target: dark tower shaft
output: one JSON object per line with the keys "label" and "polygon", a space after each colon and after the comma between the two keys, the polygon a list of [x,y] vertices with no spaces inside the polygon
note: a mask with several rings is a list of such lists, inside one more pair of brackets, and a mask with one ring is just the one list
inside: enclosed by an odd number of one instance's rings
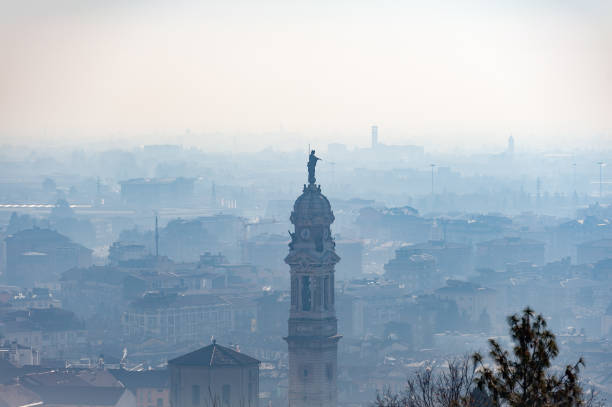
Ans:
{"label": "dark tower shaft", "polygon": [[319,406],[324,407],[335,407],[337,403],[337,345],[341,336],[337,334],[337,322],[335,314],[334,275],[334,266],[340,259],[335,252],[335,243],[331,235],[330,225],[335,220],[328,199],[321,193],[320,187],[311,182],[296,201],[290,218],[295,230],[291,235],[290,252],[284,261],[290,266],[291,280],[291,303],[289,323],[289,333],[286,339],[289,350],[289,407]]}

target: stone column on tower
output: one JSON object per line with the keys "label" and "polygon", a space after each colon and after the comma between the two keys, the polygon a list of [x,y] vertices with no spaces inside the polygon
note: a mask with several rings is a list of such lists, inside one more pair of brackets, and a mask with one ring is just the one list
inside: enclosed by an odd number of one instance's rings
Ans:
{"label": "stone column on tower", "polygon": [[291,302],[287,341],[289,352],[289,407],[335,407],[337,403],[337,347],[340,336],[337,332],[337,321],[335,313],[334,288],[334,266],[341,259],[335,252],[335,243],[331,235],[330,225],[335,220],[329,201],[321,192],[320,186],[311,182],[304,186],[303,193],[295,202],[290,220],[294,226],[294,231],[291,235],[290,252],[284,261],[290,266]]}

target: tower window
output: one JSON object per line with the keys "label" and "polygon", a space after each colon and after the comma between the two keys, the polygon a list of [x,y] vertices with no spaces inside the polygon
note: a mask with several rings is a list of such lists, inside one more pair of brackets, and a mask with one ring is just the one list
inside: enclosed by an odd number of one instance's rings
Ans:
{"label": "tower window", "polygon": [[298,303],[298,287],[299,283],[298,278],[292,278],[291,283],[291,303],[293,307],[297,307]]}
{"label": "tower window", "polygon": [[308,276],[303,276],[302,279],[302,310],[305,311],[310,311],[311,307],[311,299],[310,280]]}
{"label": "tower window", "polygon": [[309,370],[305,369],[303,371],[303,376],[306,377],[308,376],[308,371]]}
{"label": "tower window", "polygon": [[223,405],[229,405],[230,403],[230,396],[231,386],[228,384],[224,384],[222,388],[222,399]]}
{"label": "tower window", "polygon": [[324,309],[327,310],[329,309],[329,277],[325,277],[324,280],[323,284],[324,288],[324,295],[323,299],[324,305]]}

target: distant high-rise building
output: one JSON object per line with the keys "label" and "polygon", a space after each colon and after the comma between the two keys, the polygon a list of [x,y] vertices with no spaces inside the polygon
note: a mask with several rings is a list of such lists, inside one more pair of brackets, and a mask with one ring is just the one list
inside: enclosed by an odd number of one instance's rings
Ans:
{"label": "distant high-rise building", "polygon": [[314,166],[311,183],[304,187],[303,194],[296,200],[290,219],[295,228],[290,245],[290,252],[284,261],[290,266],[291,290],[291,300],[289,324],[289,335],[284,339],[288,342],[289,356],[289,406],[294,407],[316,406],[325,407],[335,407],[337,403],[337,352],[338,342],[341,336],[337,334],[337,321],[335,313],[334,294],[334,266],[341,259],[335,252],[335,243],[331,235],[330,225],[335,220],[329,201],[321,192],[320,186],[314,184]]}
{"label": "distant high-rise building", "polygon": [[378,127],[377,125],[373,125],[371,128],[371,148],[373,149],[377,147],[378,145]]}
{"label": "distant high-rise building", "polygon": [[508,140],[507,153],[512,154],[514,153],[515,144],[514,137],[511,135]]}

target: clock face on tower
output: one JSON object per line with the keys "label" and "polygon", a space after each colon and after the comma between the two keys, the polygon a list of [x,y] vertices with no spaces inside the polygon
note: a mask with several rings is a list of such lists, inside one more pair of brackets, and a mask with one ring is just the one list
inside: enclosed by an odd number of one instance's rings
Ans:
{"label": "clock face on tower", "polygon": [[310,230],[307,228],[303,228],[300,234],[302,238],[302,239],[307,240],[310,236]]}

